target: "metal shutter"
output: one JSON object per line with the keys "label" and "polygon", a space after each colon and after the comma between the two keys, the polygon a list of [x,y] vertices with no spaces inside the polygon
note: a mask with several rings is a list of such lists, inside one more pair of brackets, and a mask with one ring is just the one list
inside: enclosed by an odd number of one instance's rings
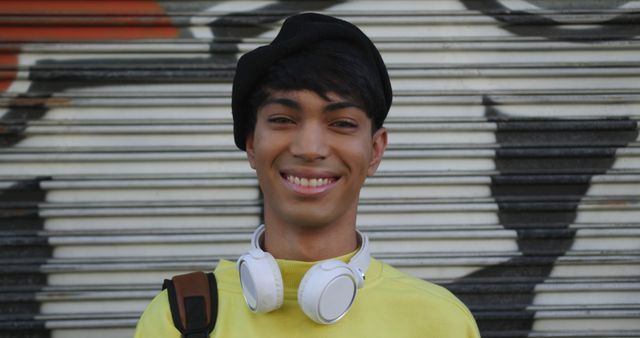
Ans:
{"label": "metal shutter", "polygon": [[391,142],[378,174],[363,189],[358,225],[371,237],[374,255],[416,276],[447,286],[471,308],[485,337],[640,337],[640,153],[637,122],[640,115],[640,3],[632,1],[455,0],[447,1],[83,1],[0,1],[0,277],[0,337],[131,337],[138,316],[166,278],[181,272],[213,269],[218,258],[235,259],[247,246],[249,234],[262,218],[257,182],[241,153],[233,147],[229,96],[236,57],[272,39],[285,15],[303,11],[317,11],[347,19],[362,28],[377,43],[388,65],[396,97],[387,122]]}

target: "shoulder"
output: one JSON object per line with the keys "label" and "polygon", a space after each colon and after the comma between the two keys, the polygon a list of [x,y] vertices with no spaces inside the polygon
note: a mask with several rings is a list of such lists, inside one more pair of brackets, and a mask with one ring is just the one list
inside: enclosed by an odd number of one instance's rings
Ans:
{"label": "shoulder", "polygon": [[[465,337],[479,337],[477,326],[472,314],[462,302],[446,288],[410,275],[399,270],[385,263],[374,260],[375,264],[380,264],[379,276],[371,286],[370,295],[406,314],[424,320],[424,324],[430,326],[447,326],[462,329]],[[461,336],[457,334],[449,336]]]}
{"label": "shoulder", "polygon": [[171,315],[167,291],[165,290],[156,295],[152,301],[148,305],[144,311],[137,324],[134,338],[146,338],[150,337],[159,338],[176,338],[181,337],[180,332],[174,327]]}
{"label": "shoulder", "polygon": [[454,295],[447,289],[439,285],[418,278],[401,271],[388,264],[381,262],[382,267],[381,278],[382,276],[381,282],[387,286],[391,286],[398,289],[411,293],[417,296],[423,296],[427,298],[450,304],[452,306],[460,308],[462,310],[467,310],[466,306]]}
{"label": "shoulder", "polygon": [[241,292],[239,274],[234,261],[220,260],[217,265],[214,272],[217,282],[219,292],[229,292],[234,293]]}

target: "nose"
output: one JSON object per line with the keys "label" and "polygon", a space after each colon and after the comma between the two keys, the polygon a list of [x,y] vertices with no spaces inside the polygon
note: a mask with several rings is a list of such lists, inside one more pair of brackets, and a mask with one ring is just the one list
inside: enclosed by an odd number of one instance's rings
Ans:
{"label": "nose", "polygon": [[328,154],[328,150],[327,137],[326,133],[322,127],[316,123],[305,123],[302,127],[298,129],[290,145],[290,151],[295,157],[300,158],[308,162],[326,158]]}

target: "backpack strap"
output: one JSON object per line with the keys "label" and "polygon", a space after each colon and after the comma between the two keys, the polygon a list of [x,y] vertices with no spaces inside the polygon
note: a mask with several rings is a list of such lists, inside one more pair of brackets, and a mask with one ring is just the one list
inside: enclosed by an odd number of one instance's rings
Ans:
{"label": "backpack strap", "polygon": [[167,289],[174,326],[181,332],[183,338],[208,338],[210,333],[214,330],[217,317],[218,305],[217,285],[214,273],[195,272],[174,276],[171,280],[165,279],[162,290]]}

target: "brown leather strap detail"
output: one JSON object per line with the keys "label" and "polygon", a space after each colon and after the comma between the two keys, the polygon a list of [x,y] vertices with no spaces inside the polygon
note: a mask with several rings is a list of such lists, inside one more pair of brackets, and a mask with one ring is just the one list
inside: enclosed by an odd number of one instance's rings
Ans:
{"label": "brown leather strap detail", "polygon": [[205,306],[207,322],[211,323],[211,297],[209,283],[205,273],[200,271],[172,277],[176,294],[176,298],[180,301],[177,302],[181,322],[183,328],[187,328],[187,322],[185,305],[183,300],[188,297],[197,296],[202,296],[205,301]]}

